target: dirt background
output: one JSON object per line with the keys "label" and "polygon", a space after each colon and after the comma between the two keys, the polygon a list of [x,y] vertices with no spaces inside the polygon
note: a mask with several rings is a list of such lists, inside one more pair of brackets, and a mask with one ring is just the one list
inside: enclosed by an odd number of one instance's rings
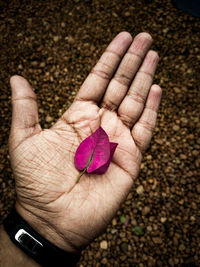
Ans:
{"label": "dirt background", "polygon": [[15,199],[14,182],[9,163],[8,148],[8,140],[11,118],[11,102],[9,80],[11,75],[16,74],[22,75],[30,81],[38,97],[40,122],[43,127],[50,127],[71,103],[80,86],[99,57],[113,37],[121,31],[129,31],[133,36],[142,31],[150,32],[154,40],[153,48],[160,54],[160,62],[155,78],[155,82],[160,84],[163,90],[163,97],[158,117],[158,121],[152,141],[142,163],[139,176],[126,201],[108,227],[106,232],[89,245],[83,252],[79,266],[182,266],[200,266],[200,218],[199,214],[200,200],[199,168],[200,164],[200,122],[199,118],[200,102],[199,78],[200,68],[199,60],[200,56],[200,22],[198,18],[193,17],[174,7],[170,0],[165,1],[159,0],[137,0],[112,1],[104,0],[44,1],[29,0],[25,1],[0,1],[0,111],[1,115],[0,124],[0,215],[2,220],[13,206]]}

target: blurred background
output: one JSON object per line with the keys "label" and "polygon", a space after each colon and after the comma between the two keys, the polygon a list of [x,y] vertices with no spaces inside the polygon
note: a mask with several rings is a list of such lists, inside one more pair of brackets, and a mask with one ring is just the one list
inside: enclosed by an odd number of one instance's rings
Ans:
{"label": "blurred background", "polygon": [[151,144],[145,156],[141,166],[141,171],[126,201],[108,227],[106,232],[96,239],[83,251],[79,266],[137,266],[141,267],[162,266],[200,266],[200,175],[199,171],[200,163],[200,90],[199,85],[200,61],[200,20],[197,16],[198,10],[188,13],[175,6],[175,2],[181,1],[159,0],[112,0],[76,0],[72,1],[56,0],[43,1],[35,0],[10,0],[4,1],[0,0],[0,136],[0,219],[3,220],[13,206],[15,199],[14,181],[9,162],[8,147],[8,141],[11,119],[11,95],[9,81],[12,74],[19,74],[29,80],[37,95],[38,99],[40,122],[42,127],[49,128],[70,105],[80,86],[112,38],[121,31],[129,31],[133,36],[142,31],[150,32],[154,40],[152,48],[159,52],[160,60],[155,80],[163,88],[163,97],[158,116],[158,120]]}

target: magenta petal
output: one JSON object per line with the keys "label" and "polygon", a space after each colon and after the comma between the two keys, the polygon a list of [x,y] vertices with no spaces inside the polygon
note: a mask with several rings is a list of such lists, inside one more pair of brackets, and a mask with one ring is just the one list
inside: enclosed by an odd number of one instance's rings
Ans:
{"label": "magenta petal", "polygon": [[107,170],[109,166],[113,156],[116,148],[118,144],[116,143],[110,142],[110,157],[108,161],[102,166],[94,171],[93,173],[98,174],[104,174]]}
{"label": "magenta petal", "polygon": [[96,143],[96,136],[97,135],[93,134],[83,140],[77,149],[75,156],[75,165],[77,169],[82,170],[86,167],[94,150]]}
{"label": "magenta petal", "polygon": [[104,130],[103,130],[100,126],[96,132],[95,132],[98,137],[94,151],[93,155],[92,156],[92,160],[87,170],[87,173],[90,173],[94,171],[103,165],[109,160],[110,154],[110,145],[108,136]]}
{"label": "magenta petal", "polygon": [[77,150],[75,156],[75,165],[77,169],[82,170],[86,167],[90,160],[92,161],[87,169],[88,174],[89,173],[93,171],[103,165],[107,162],[110,156],[110,146],[108,137],[105,131],[100,127],[96,130],[96,131],[84,140],[82,141]]}

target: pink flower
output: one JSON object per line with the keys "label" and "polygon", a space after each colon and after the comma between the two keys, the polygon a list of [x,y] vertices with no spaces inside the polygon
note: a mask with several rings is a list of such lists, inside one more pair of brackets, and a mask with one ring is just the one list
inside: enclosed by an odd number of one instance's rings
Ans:
{"label": "pink flower", "polygon": [[113,156],[116,148],[118,144],[117,143],[109,142],[109,140],[108,136],[101,126],[96,131],[84,140],[81,143],[77,149],[75,156],[75,165],[78,170],[82,171],[81,175],[76,179],[78,183],[82,175],[86,172],[88,173],[103,174],[106,172],[109,166]]}

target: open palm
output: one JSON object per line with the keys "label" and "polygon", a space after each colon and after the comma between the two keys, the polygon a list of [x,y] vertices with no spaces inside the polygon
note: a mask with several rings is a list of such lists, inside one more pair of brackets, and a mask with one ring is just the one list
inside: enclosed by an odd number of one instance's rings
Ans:
{"label": "open palm", "polygon": [[[157,111],[161,96],[161,88],[157,85],[152,85],[153,77],[158,61],[158,56],[156,52],[149,50],[152,40],[150,34],[144,33],[137,35],[133,41],[129,33],[123,32],[115,37],[106,50],[81,87],[72,105],[51,128],[42,130],[39,124],[36,97],[27,81],[19,76],[13,76],[11,79],[13,110],[9,149],[10,153],[12,166],[16,182],[17,200],[16,207],[18,211],[29,223],[36,230],[59,247],[71,252],[76,252],[87,244],[105,229],[107,225],[125,199],[130,190],[134,180],[137,176],[143,153],[149,144],[156,121]],[[109,137],[109,141],[118,143],[113,159],[106,173],[102,175],[85,174],[81,177],[80,182],[76,184],[76,179],[80,174],[74,165],[74,156],[77,148],[82,141],[96,130],[100,126],[105,130]]]}

